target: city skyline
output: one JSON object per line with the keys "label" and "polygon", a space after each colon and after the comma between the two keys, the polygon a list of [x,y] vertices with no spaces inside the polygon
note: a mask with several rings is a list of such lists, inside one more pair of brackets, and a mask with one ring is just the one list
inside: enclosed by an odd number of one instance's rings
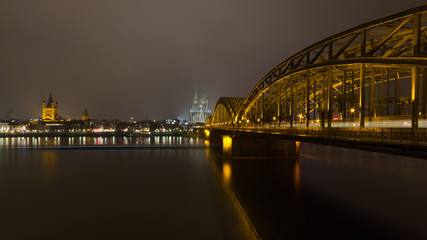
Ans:
{"label": "city skyline", "polygon": [[319,2],[301,1],[294,3],[283,1],[271,1],[260,3],[243,1],[206,3],[188,0],[179,4],[173,1],[160,2],[138,1],[94,1],[90,2],[76,1],[69,3],[57,1],[40,1],[36,3],[15,1],[0,4],[0,27],[3,36],[0,40],[0,76],[3,91],[0,97],[0,116],[5,116],[12,108],[19,118],[29,118],[41,115],[41,101],[50,93],[60,102],[65,118],[79,118],[86,107],[93,117],[99,119],[126,119],[131,116],[140,119],[159,119],[175,116],[187,118],[195,88],[204,88],[212,110],[218,98],[224,96],[245,97],[256,83],[275,66],[296,52],[328,36],[369,21],[421,4],[425,1],[363,1],[349,9],[347,2],[331,0]]}
{"label": "city skyline", "polygon": [[[30,116],[26,118],[22,118],[12,109],[8,109],[8,111],[4,116],[0,116],[0,120],[37,120],[37,119],[45,121],[46,119],[50,119],[47,121],[64,121],[68,120],[79,119],[83,116],[89,116],[87,108],[84,108],[80,116],[74,117],[64,117],[69,115],[67,109],[63,109],[59,107],[59,101],[53,100],[53,96],[49,92],[48,101],[42,100],[41,108],[38,115]],[[193,106],[189,105],[187,113],[182,114],[182,116],[175,115],[167,116],[163,118],[151,118],[147,116],[146,118],[136,118],[132,115],[122,118],[114,117],[109,119],[103,118],[105,120],[121,120],[126,121],[131,119],[140,121],[145,120],[155,120],[168,119],[174,118],[184,120],[190,120],[188,114],[195,110],[194,107],[194,101]],[[208,102],[205,97],[204,92],[202,97],[196,101],[205,101],[203,108],[203,110],[208,110],[211,115],[212,110],[208,109]],[[46,117],[46,112],[45,107],[51,107],[52,102],[55,106],[52,105],[52,109],[56,109],[47,111],[53,111],[52,113],[48,113],[52,116]],[[195,96],[197,97],[197,90],[196,88]],[[94,117],[90,119],[95,119]],[[187,116],[184,115],[187,114]]]}

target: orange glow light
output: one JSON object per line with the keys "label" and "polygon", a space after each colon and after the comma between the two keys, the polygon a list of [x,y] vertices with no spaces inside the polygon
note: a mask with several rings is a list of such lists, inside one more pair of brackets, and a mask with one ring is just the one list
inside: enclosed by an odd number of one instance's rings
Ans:
{"label": "orange glow light", "polygon": [[229,182],[231,178],[231,168],[230,164],[226,163],[224,163],[223,166],[223,171],[222,169],[223,175],[223,179],[224,177],[225,182]]}

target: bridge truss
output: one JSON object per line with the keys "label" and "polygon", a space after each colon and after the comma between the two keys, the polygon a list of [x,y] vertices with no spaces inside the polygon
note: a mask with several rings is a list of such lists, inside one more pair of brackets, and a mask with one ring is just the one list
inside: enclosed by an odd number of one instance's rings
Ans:
{"label": "bridge truss", "polygon": [[[212,125],[229,125],[245,127],[269,125],[291,127],[380,127],[384,125],[395,127],[411,127],[416,130],[427,117],[427,5],[423,5],[355,27],[327,38],[302,50],[281,63],[260,80],[247,97],[237,101],[235,98],[221,98],[218,102],[211,120]],[[226,103],[230,99],[236,100],[233,104]]]}

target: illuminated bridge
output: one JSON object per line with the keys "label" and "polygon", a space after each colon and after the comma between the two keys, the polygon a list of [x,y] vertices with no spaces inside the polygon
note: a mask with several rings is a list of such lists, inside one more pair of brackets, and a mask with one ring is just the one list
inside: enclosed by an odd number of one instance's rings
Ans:
{"label": "illuminated bridge", "polygon": [[292,136],[304,136],[310,138],[346,139],[353,141],[371,141],[422,145],[427,144],[427,59],[427,5],[423,5],[354,27],[316,43],[298,52],[281,63],[262,78],[245,98],[222,97],[218,100],[213,114],[206,127],[213,129],[271,133]]}

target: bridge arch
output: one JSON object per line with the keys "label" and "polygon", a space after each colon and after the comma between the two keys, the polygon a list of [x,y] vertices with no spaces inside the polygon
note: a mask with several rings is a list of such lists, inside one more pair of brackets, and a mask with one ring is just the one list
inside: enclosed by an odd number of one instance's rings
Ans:
{"label": "bridge arch", "polygon": [[407,10],[357,26],[327,38],[304,49],[285,60],[263,77],[242,102],[238,110],[234,109],[234,115],[224,121],[217,119],[218,124],[229,122],[231,117],[238,124],[249,126],[269,124],[275,124],[279,126],[320,127],[344,126],[353,127],[371,127],[382,121],[401,121],[398,119],[409,119],[408,125],[418,129],[419,120],[427,118],[427,4],[418,7]]}
{"label": "bridge arch", "polygon": [[236,121],[237,114],[241,107],[244,100],[244,98],[228,97],[221,97],[217,102],[211,119],[209,124],[216,125],[231,125],[235,123]]}

